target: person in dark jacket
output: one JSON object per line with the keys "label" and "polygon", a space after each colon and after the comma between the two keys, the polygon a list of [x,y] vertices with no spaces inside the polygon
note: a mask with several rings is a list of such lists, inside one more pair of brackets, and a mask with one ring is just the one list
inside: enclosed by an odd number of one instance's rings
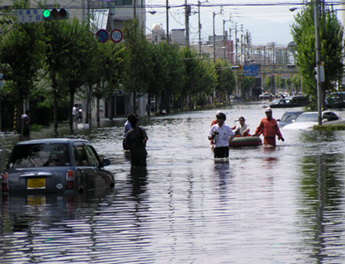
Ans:
{"label": "person in dark jacket", "polygon": [[146,167],[146,156],[147,158],[146,144],[148,137],[144,129],[138,126],[137,125],[138,119],[136,115],[132,114],[131,113],[128,117],[128,121],[131,123],[132,129],[127,132],[125,138],[125,144],[129,147],[131,159],[131,165],[135,167]]}

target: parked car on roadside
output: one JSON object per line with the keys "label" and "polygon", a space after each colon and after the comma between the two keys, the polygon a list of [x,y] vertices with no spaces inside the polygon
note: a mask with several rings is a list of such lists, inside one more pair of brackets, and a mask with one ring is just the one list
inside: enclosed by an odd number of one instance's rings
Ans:
{"label": "parked car on roadside", "polygon": [[305,111],[289,111],[284,113],[281,119],[277,119],[279,127],[284,127],[284,126],[292,123],[295,122],[295,121],[299,115],[300,115]]}
{"label": "parked car on roadside", "polygon": [[269,103],[269,107],[274,108],[282,108],[289,107],[293,107],[296,105],[293,105],[292,100],[283,98],[279,99],[275,99],[273,100]]}
{"label": "parked car on roadside", "polygon": [[[300,115],[297,118],[293,123],[284,126],[283,128],[284,130],[291,129],[312,129],[314,125],[318,125],[318,112],[305,112]],[[332,121],[339,120],[339,119],[338,115],[333,112],[327,111],[326,111],[322,113],[322,123]]]}
{"label": "parked car on roadside", "polygon": [[86,140],[81,139],[55,138],[39,139],[19,142],[14,147],[9,158],[6,168],[3,174],[2,185],[3,192],[48,193],[62,193],[67,192],[82,193],[99,189],[113,187],[115,183],[114,177],[112,173],[104,169],[105,166],[110,164],[110,159],[104,159],[101,160],[93,146]]}
{"label": "parked car on roadside", "polygon": [[238,95],[230,95],[230,102],[233,103],[239,103],[243,102],[243,99]]}
{"label": "parked car on roadside", "polygon": [[307,97],[303,95],[296,95],[292,96],[288,96],[284,98],[287,99],[291,100],[293,105],[296,106],[304,106],[308,105],[309,101],[308,97]]}

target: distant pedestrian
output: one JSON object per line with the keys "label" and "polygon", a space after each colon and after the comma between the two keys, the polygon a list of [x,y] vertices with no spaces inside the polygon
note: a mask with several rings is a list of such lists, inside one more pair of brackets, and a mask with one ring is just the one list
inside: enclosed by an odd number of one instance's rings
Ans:
{"label": "distant pedestrian", "polygon": [[150,116],[150,106],[148,102],[146,105],[146,111],[148,116]]}
{"label": "distant pedestrian", "polygon": [[31,112],[28,108],[28,110],[26,110],[25,114],[22,115],[22,135],[26,138],[30,136],[30,116]]}
{"label": "distant pedestrian", "polygon": [[272,110],[269,106],[265,111],[266,117],[262,119],[253,136],[260,136],[262,133],[264,137],[264,145],[266,146],[270,146],[275,147],[276,145],[276,134],[278,137],[278,139],[284,141],[284,139],[279,129],[277,122],[272,116]]}
{"label": "distant pedestrian", "polygon": [[127,132],[125,137],[125,141],[124,144],[127,145],[130,151],[131,161],[131,165],[134,167],[146,167],[146,156],[147,158],[146,144],[148,137],[144,129],[137,126],[138,118],[136,115],[132,114],[131,113],[128,117],[128,121],[129,121],[132,127],[132,129]]}
{"label": "distant pedestrian", "polygon": [[76,103],[72,109],[72,112],[73,120],[76,120],[76,118],[79,108],[78,110],[78,106]]}

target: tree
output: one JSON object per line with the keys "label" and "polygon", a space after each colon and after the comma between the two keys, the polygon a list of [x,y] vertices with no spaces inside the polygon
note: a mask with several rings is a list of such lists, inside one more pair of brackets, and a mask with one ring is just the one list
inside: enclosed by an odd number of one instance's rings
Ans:
{"label": "tree", "polygon": [[215,62],[215,67],[217,75],[217,84],[216,89],[217,93],[225,93],[226,95],[231,94],[232,94],[235,89],[236,81],[233,73],[231,68],[231,64],[228,62],[224,60],[217,59]]}
{"label": "tree", "polygon": [[151,77],[147,92],[149,96],[149,103],[151,100],[151,96],[154,95],[161,98],[160,110],[165,109],[170,113],[170,101],[173,95],[178,96],[180,93],[183,86],[183,82],[185,74],[184,64],[179,52],[179,47],[176,45],[170,44],[166,42],[162,42],[157,45],[150,45],[151,49],[151,56],[153,64],[153,68]]}
{"label": "tree", "polygon": [[152,61],[150,57],[149,44],[146,39],[140,27],[137,18],[129,21],[124,22],[124,27],[123,31],[125,42],[125,51],[126,56],[124,68],[124,72],[122,81],[128,94],[132,94],[133,98],[132,107],[134,114],[136,111],[136,98],[137,94],[141,94],[147,90],[148,85],[150,81],[150,77],[152,73]]}
{"label": "tree", "polygon": [[90,85],[94,82],[95,86],[92,91],[92,95],[96,97],[96,114],[97,126],[101,126],[100,125],[99,103],[101,98],[106,98],[109,96],[113,95],[113,91],[117,88],[119,88],[119,84],[120,78],[122,71],[124,51],[124,46],[121,44],[116,44],[109,42],[105,43],[99,43],[96,51],[92,65],[92,70],[89,75],[88,82],[90,87],[93,85]]}
{"label": "tree", "polygon": [[[308,5],[306,9],[300,13],[295,18],[295,22],[292,26],[291,32],[296,45],[297,57],[296,57],[298,67],[303,79],[304,90],[307,96],[308,94],[312,102],[312,107],[316,109],[317,101],[317,96],[315,74],[314,69],[316,65],[315,58],[315,41],[314,18],[313,5]],[[321,47],[320,54],[322,63],[323,62],[325,73],[325,81],[321,88],[322,88],[322,95],[324,99],[325,91],[332,89],[333,87],[332,83],[341,80],[343,69],[344,68],[342,60],[343,56],[342,50],[343,46],[343,29],[334,12],[329,9],[320,17],[320,43]]]}
{"label": "tree", "polygon": [[[20,121],[20,118],[23,113],[23,100],[30,98],[30,92],[35,85],[35,81],[43,64],[44,56],[45,44],[41,36],[42,27],[40,24],[28,23],[26,24],[19,24],[13,28],[13,30],[1,35],[0,48],[0,58],[2,71],[4,75],[4,80],[11,82],[13,90],[11,94],[16,98],[17,104],[17,115],[16,120]],[[17,128],[17,132],[21,132],[21,122],[18,122]]]}

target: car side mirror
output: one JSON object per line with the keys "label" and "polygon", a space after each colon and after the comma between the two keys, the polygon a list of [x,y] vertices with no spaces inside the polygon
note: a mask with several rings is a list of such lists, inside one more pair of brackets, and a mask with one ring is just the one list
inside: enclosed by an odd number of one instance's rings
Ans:
{"label": "car side mirror", "polygon": [[110,159],[104,158],[103,157],[102,163],[102,167],[110,165],[111,163]]}
{"label": "car side mirror", "polygon": [[279,122],[282,120],[278,119],[276,120]]}

